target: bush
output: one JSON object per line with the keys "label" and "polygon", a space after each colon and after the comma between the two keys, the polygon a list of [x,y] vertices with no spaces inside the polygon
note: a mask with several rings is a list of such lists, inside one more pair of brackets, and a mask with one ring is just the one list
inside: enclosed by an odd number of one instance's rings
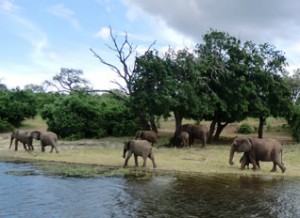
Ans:
{"label": "bush", "polygon": [[3,120],[12,125],[16,127],[19,127],[23,121],[27,118],[33,118],[37,113],[37,111],[35,101],[33,94],[27,91],[23,91],[18,89],[10,91],[0,91],[0,120]]}
{"label": "bush", "polygon": [[239,128],[237,132],[241,134],[251,134],[253,131],[251,127],[248,123],[243,123]]}
{"label": "bush", "polygon": [[4,120],[0,120],[0,132],[8,132],[13,131],[14,128],[11,124]]}
{"label": "bush", "polygon": [[68,139],[93,138],[99,138],[110,135],[116,136],[133,135],[138,128],[138,123],[128,107],[124,103],[119,101],[108,95],[104,95],[100,96],[81,93],[75,93],[77,94],[63,95],[56,99],[54,103],[45,105],[41,110],[41,117],[46,120],[49,130],[56,132],[60,137],[64,138],[68,137]]}
{"label": "bush", "polygon": [[299,142],[300,140],[300,105],[298,104],[296,105],[295,105],[290,116],[289,115],[288,119],[287,119],[292,131],[292,134],[295,140]]}

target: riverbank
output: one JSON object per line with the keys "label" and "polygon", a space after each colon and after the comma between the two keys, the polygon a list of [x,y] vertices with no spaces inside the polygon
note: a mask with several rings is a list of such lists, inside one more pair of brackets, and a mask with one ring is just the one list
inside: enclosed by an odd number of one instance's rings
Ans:
{"label": "riverbank", "polygon": [[[124,160],[122,156],[123,141],[127,138],[116,138],[110,137],[97,140],[59,141],[59,153],[49,153],[50,148],[49,146],[44,154],[40,150],[39,141],[34,141],[35,149],[33,152],[26,152],[20,144],[19,151],[15,152],[13,149],[9,150],[9,134],[1,136],[0,143],[0,161],[27,162],[38,165],[45,170],[52,173],[64,176],[76,176],[111,175],[121,175],[128,174],[131,170],[137,171],[161,173],[214,174],[251,175],[259,175],[293,177],[300,176],[300,144],[284,144],[283,161],[288,170],[283,174],[279,171],[271,174],[272,162],[261,162],[261,170],[255,172],[250,169],[242,170],[239,169],[239,160],[242,154],[236,153],[234,159],[235,165],[230,166],[228,162],[229,157],[230,143],[224,144],[210,144],[203,148],[198,144],[188,149],[176,148],[154,147],[153,151],[158,168],[153,170],[151,159],[147,159],[147,166],[144,170],[140,167],[136,169],[134,166],[134,158],[129,159],[129,168],[123,169]],[[139,164],[142,165],[142,159],[139,157]]]}

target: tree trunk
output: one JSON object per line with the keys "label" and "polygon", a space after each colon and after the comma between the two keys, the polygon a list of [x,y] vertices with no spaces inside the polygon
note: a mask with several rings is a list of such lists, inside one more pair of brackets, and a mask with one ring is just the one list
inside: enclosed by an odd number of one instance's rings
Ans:
{"label": "tree trunk", "polygon": [[212,138],[215,131],[215,126],[217,122],[218,121],[214,120],[211,122],[209,133],[208,140],[207,139],[208,143],[211,143],[212,142]]}
{"label": "tree trunk", "polygon": [[182,122],[183,116],[179,113],[181,112],[176,111],[174,112],[175,120],[175,129],[174,138],[178,136],[180,133],[180,128],[182,124]]}
{"label": "tree trunk", "polygon": [[140,122],[140,124],[143,130],[150,130],[150,126],[148,122],[144,113],[140,112],[137,113],[137,114],[139,118]]}
{"label": "tree trunk", "polygon": [[262,140],[263,136],[263,126],[266,120],[262,115],[259,119],[259,123],[258,134],[258,138],[261,138]]}
{"label": "tree trunk", "polygon": [[220,122],[218,122],[217,128],[216,132],[214,136],[214,141],[219,141],[220,137],[220,135],[223,130],[228,124],[230,122],[225,122],[227,123],[223,124]]}
{"label": "tree trunk", "polygon": [[154,114],[151,114],[150,116],[150,120],[151,130],[156,131],[154,132],[158,132],[157,127],[155,120],[155,118]]}

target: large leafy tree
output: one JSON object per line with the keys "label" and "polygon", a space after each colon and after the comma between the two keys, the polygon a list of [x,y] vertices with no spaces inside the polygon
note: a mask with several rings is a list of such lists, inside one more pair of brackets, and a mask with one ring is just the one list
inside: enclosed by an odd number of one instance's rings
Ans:
{"label": "large leafy tree", "polygon": [[258,137],[263,138],[263,126],[269,116],[280,117],[285,117],[291,112],[291,93],[283,77],[284,73],[284,68],[287,64],[286,59],[282,52],[275,49],[275,47],[267,44],[256,45],[248,41],[245,45],[249,60],[248,68],[249,76],[249,80],[251,84],[251,93],[249,97],[249,116],[255,117],[259,118]]}
{"label": "large leafy tree", "polygon": [[[199,57],[199,63],[204,76],[207,80],[208,87],[212,94],[212,100],[213,98],[212,107],[213,109],[212,114],[207,114],[206,119],[211,120],[209,142],[213,136],[215,140],[219,140],[219,137],[223,129],[230,123],[242,120],[246,118],[248,110],[248,101],[247,97],[249,92],[249,88],[247,85],[247,67],[245,64],[245,50],[242,49],[241,42],[237,39],[224,32],[210,31],[203,38],[204,43],[196,46]],[[215,130],[217,125],[217,130]]]}
{"label": "large leafy tree", "polygon": [[137,58],[135,71],[136,75],[132,97],[136,104],[141,105],[150,114],[168,117],[172,111],[175,117],[175,124],[176,128],[175,133],[175,137],[179,132],[183,117],[184,118],[191,118],[197,120],[201,120],[207,111],[209,96],[205,94],[208,92],[205,86],[196,63],[194,54],[186,49],[176,51],[169,49],[164,56],[159,56],[158,52],[154,51],[149,51],[144,55]]}

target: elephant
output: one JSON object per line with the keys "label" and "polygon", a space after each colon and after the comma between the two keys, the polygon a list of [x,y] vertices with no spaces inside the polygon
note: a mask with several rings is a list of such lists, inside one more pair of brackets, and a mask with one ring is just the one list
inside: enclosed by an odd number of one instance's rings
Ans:
{"label": "elephant", "polygon": [[186,124],[182,125],[181,124],[180,131],[183,132],[187,132],[189,135],[189,143],[190,147],[194,142],[194,139],[198,139],[202,140],[202,147],[205,147],[206,145],[208,135],[209,131],[208,127],[204,125],[203,125]]}
{"label": "elephant", "polygon": [[157,132],[150,130],[140,130],[136,132],[136,136],[135,139],[139,139],[138,138],[149,141],[149,142],[152,143],[152,147],[154,143],[157,143],[158,137],[158,136]]}
{"label": "elephant", "polygon": [[[249,169],[249,165],[251,162],[250,163],[249,153],[247,152],[246,151],[242,157],[241,156],[239,163],[240,161],[241,165],[240,169],[243,169],[241,170],[245,169],[246,165],[248,170]],[[259,161],[256,160],[257,165],[260,170],[260,166]]]}
{"label": "elephant", "polygon": [[60,153],[59,152],[57,148],[57,142],[58,138],[56,133],[49,131],[42,132],[40,131],[33,131],[32,130],[31,135],[34,139],[42,141],[41,142],[41,148],[42,152],[45,152],[45,146],[49,145],[52,146],[51,150],[50,152],[52,153],[54,148],[56,151],[56,153]]}
{"label": "elephant", "polygon": [[151,143],[146,140],[129,140],[124,142],[123,158],[125,158],[126,152],[127,154],[124,165],[124,167],[127,167],[128,163],[128,161],[132,155],[133,154],[134,154],[135,164],[136,168],[138,165],[138,156],[144,157],[143,158],[143,163],[142,167],[145,167],[147,158],[149,158],[151,159],[153,164],[153,168],[156,168],[157,166],[155,162],[153,153],[152,152],[152,148]]}
{"label": "elephant", "polygon": [[[16,130],[11,133],[10,143],[9,150],[11,147],[14,139],[15,141],[15,151],[19,150],[18,149],[18,142],[20,141],[23,145],[25,150],[28,151],[33,151],[34,149],[33,145],[32,144],[33,140],[31,135],[30,132],[26,131],[22,131]],[[27,145],[28,147],[28,148],[26,147]]]}
{"label": "elephant", "polygon": [[271,171],[272,172],[276,172],[277,170],[277,165],[279,166],[283,174],[286,170],[286,168],[282,162],[282,146],[280,142],[274,139],[268,139],[248,138],[244,138],[238,137],[240,138],[235,138],[231,146],[229,160],[229,164],[233,166],[233,157],[235,152],[244,152],[248,154],[249,156],[250,161],[253,165],[253,170],[257,170],[258,168],[258,161],[269,161],[273,162],[273,167]]}
{"label": "elephant", "polygon": [[188,132],[182,131],[181,133],[180,131],[179,138],[181,142],[181,145],[184,147],[189,146],[189,134]]}

